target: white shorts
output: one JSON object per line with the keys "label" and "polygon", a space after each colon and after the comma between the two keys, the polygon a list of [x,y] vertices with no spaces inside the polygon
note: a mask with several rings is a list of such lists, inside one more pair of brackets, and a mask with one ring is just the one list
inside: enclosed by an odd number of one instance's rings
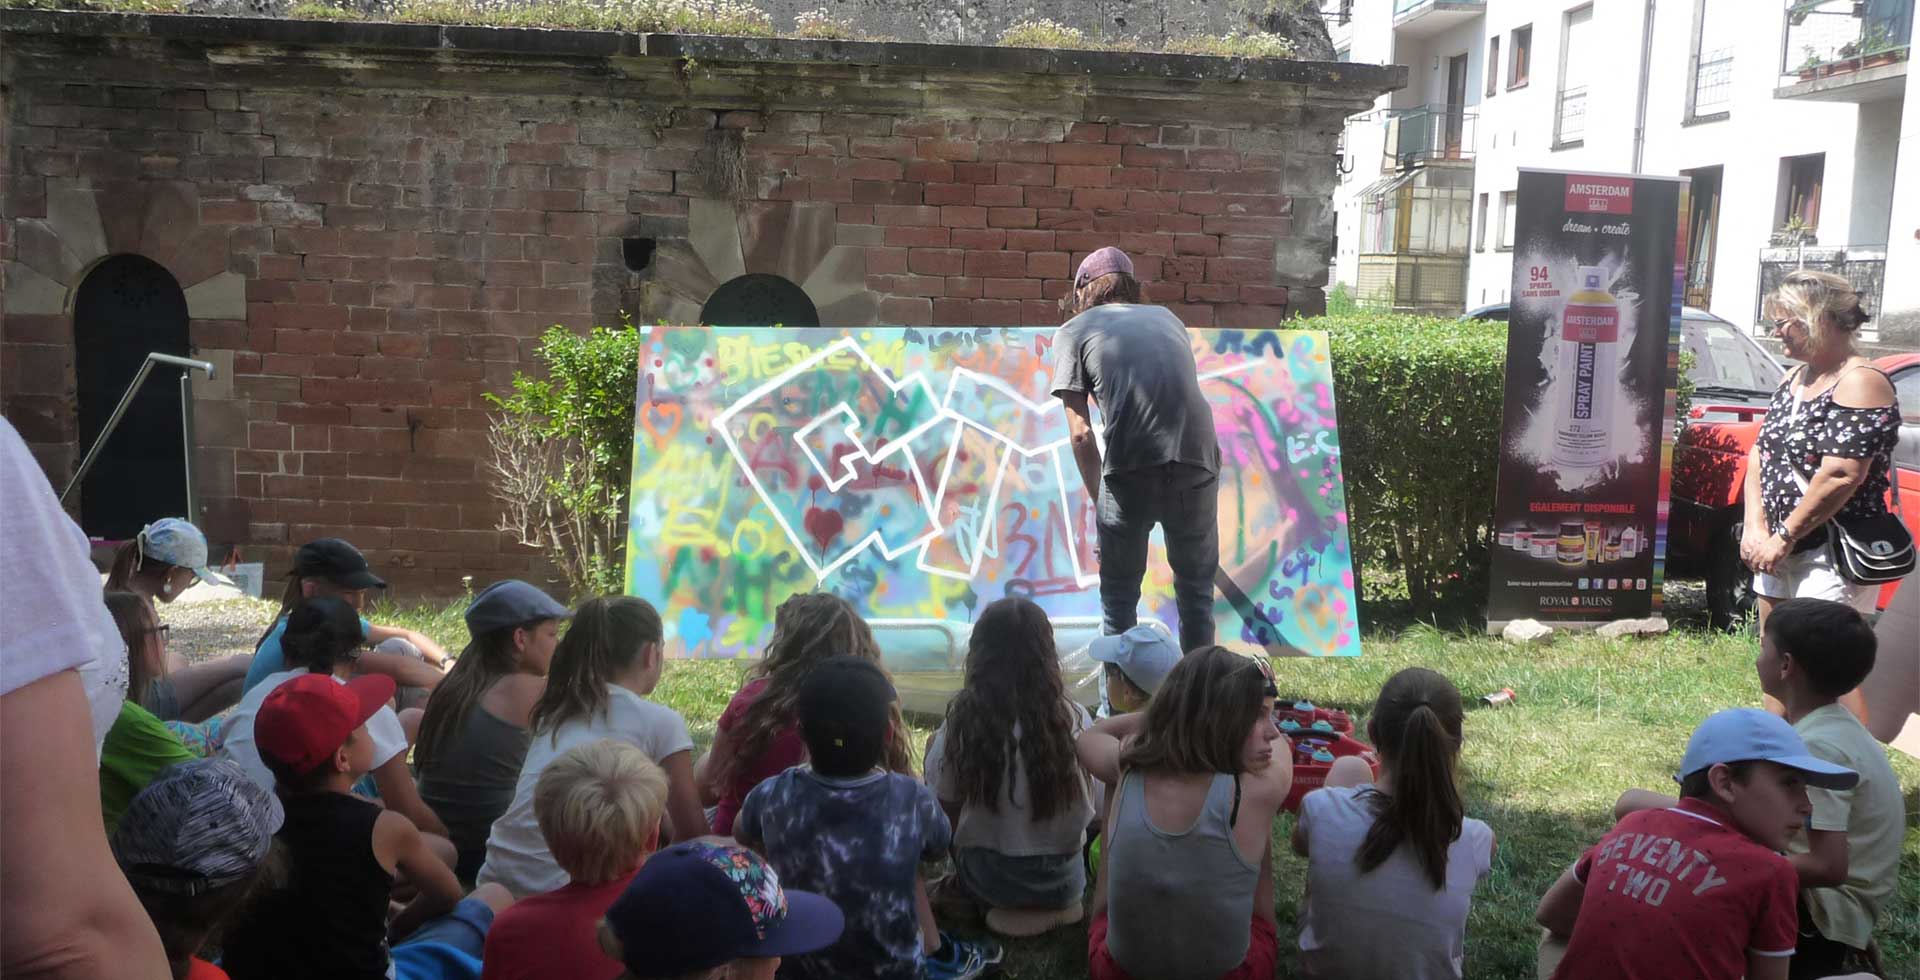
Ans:
{"label": "white shorts", "polygon": [[1784,558],[1773,574],[1755,572],[1752,585],[1755,594],[1779,601],[1791,598],[1815,598],[1839,602],[1852,606],[1864,614],[1872,616],[1879,591],[1879,586],[1864,586],[1847,581],[1835,570],[1829,545],[1824,544]]}

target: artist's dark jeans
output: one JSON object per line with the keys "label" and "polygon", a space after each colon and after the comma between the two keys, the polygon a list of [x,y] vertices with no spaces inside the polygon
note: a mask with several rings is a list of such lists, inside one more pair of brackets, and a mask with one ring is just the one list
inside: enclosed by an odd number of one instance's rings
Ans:
{"label": "artist's dark jeans", "polygon": [[1137,624],[1137,610],[1148,557],[1149,535],[1156,524],[1161,526],[1172,571],[1182,651],[1214,644],[1214,580],[1218,563],[1217,474],[1189,464],[1172,463],[1106,476],[1102,481],[1097,513],[1103,634],[1119,634]]}

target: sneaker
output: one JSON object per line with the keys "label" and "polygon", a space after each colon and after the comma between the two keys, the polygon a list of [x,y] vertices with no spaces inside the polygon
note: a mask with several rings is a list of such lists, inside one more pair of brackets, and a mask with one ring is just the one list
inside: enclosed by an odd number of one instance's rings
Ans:
{"label": "sneaker", "polygon": [[1005,952],[998,944],[988,941],[975,941],[963,940],[943,931],[941,949],[925,957],[926,980],[972,980],[982,976],[1001,962]]}

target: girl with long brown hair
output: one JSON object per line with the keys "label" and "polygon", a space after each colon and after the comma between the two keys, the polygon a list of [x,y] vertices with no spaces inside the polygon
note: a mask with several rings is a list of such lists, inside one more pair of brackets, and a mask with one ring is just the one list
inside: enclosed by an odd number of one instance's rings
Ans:
{"label": "girl with long brown hair", "polygon": [[[209,547],[203,532],[182,518],[163,518],[144,527],[134,538],[122,543],[116,551],[103,588],[108,592],[131,593],[146,602],[157,614],[158,604],[170,604],[197,582],[229,586],[229,580],[209,568]],[[236,655],[190,664],[182,655],[169,649],[165,654],[165,669],[139,697],[139,703],[162,721],[202,722],[236,703],[243,692],[242,681],[249,667],[249,657]]]}
{"label": "girl with long brown hair", "polygon": [[1208,980],[1273,976],[1278,957],[1270,843],[1272,823],[1292,784],[1291,753],[1273,748],[1280,734],[1273,716],[1276,689],[1267,660],[1215,646],[1189,651],[1164,681],[1145,711],[1104,719],[1078,738],[1078,757],[1093,776],[1115,787],[1107,817],[1089,937],[1089,975],[1096,980]]}
{"label": "girl with long brown hair", "polygon": [[[816,664],[832,656],[851,655],[879,663],[880,651],[871,629],[849,602],[830,593],[812,592],[791,595],[776,609],[774,631],[762,657],[747,670],[745,681],[717,722],[713,747],[696,768],[702,804],[714,807],[711,823],[713,833],[730,835],[734,818],[745,795],[762,780],[808,760],[806,748],[798,733],[796,703],[801,683]],[[894,738],[888,743],[883,764],[891,771],[912,774],[909,732],[897,705],[892,709]]]}
{"label": "girl with long brown hair", "polygon": [[103,742],[100,761],[100,792],[106,830],[110,836],[135,795],[166,767],[196,758],[179,736],[140,703],[155,682],[165,676],[167,627],[160,623],[152,606],[144,597],[127,591],[109,591],[103,598],[125,645],[129,682],[119,715]]}
{"label": "girl with long brown hair", "polygon": [[1092,724],[1085,710],[1066,697],[1050,622],[1044,610],[1028,599],[1009,597],[990,603],[981,613],[971,633],[962,689],[950,701],[945,722],[930,739],[925,762],[926,779],[953,823],[956,880],[965,897],[986,907],[986,925],[1004,935],[1029,936],[1081,920],[1086,869],[1080,852],[1093,811],[1088,781],[1075,756],[1075,736]]}
{"label": "girl with long brown hair", "polygon": [[667,774],[668,792],[663,838],[682,840],[707,834],[706,820],[693,784],[692,741],[683,718],[675,711],[649,699],[664,671],[663,627],[658,611],[646,600],[628,596],[604,596],[587,601],[576,610],[569,628],[555,650],[544,690],[529,715],[532,738],[510,805],[492,826],[477,882],[502,884],[519,898],[564,886],[569,878],[552,856],[539,829],[533,805],[539,777],[554,760],[575,746],[609,738],[637,746]]}
{"label": "girl with long brown hair", "polygon": [[[1291,846],[1310,863],[1307,896],[1301,915],[1302,966],[1307,976],[1350,978],[1459,978],[1462,974],[1464,939],[1471,894],[1489,872],[1496,842],[1488,824],[1465,816],[1457,775],[1463,716],[1462,696],[1447,678],[1426,668],[1408,668],[1392,676],[1383,687],[1365,727],[1381,758],[1378,783],[1344,776],[1367,767],[1337,768],[1324,787],[1303,798]],[[1395,942],[1377,942],[1377,923],[1389,914],[1395,924]]]}

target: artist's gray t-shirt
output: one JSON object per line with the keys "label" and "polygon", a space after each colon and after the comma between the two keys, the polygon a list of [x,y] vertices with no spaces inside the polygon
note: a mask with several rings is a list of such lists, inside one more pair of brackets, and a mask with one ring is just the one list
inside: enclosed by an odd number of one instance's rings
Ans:
{"label": "artist's gray t-shirt", "polygon": [[1219,449],[1210,406],[1200,389],[1188,332],[1180,320],[1164,306],[1107,304],[1092,308],[1068,321],[1054,334],[1052,393],[1089,392],[1101,411],[1105,446],[1103,474],[1112,475],[1174,461],[1219,472]]}

